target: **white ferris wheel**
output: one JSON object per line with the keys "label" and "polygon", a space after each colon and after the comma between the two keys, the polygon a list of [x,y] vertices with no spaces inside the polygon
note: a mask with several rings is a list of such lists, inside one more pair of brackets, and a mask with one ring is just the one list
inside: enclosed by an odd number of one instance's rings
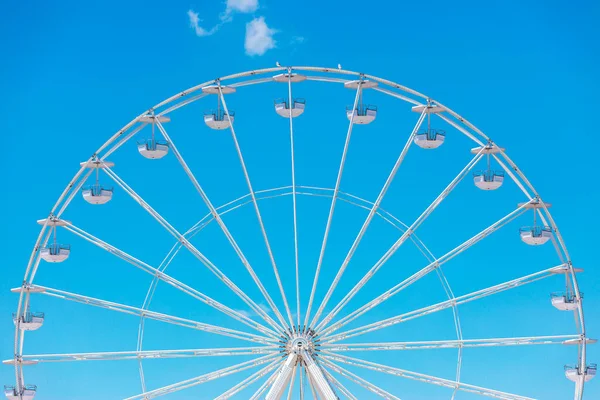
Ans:
{"label": "white ferris wheel", "polygon": [[[317,399],[364,398],[365,393],[375,398],[398,399],[394,383],[386,387],[370,378],[379,373],[391,382],[409,380],[442,388],[450,399],[465,393],[500,399],[531,399],[537,393],[517,394],[462,379],[464,349],[543,347],[547,350],[565,345],[573,352],[563,371],[567,379],[574,382],[574,399],[583,399],[584,384],[596,375],[596,365],[586,361],[586,345],[594,341],[587,339],[577,273],[546,202],[503,149],[470,122],[436,100],[394,82],[371,75],[334,68],[308,67],[279,67],[243,72],[207,81],[168,98],[132,120],[109,139],[82,164],[44,220],[20,286],[12,290],[20,296],[15,314],[14,358],[3,362],[15,367],[16,383],[4,388],[7,399],[33,400],[38,390],[23,374],[35,364],[111,360],[137,360],[141,382],[138,393],[122,393],[126,399],[148,399],[208,386],[224,379],[229,383],[216,398]],[[26,335],[44,335],[45,316],[37,307],[46,296],[62,301],[65,308],[72,302],[138,317],[139,325],[136,350],[29,354],[24,349]],[[458,310],[464,305],[519,288],[534,288],[536,282],[548,279],[559,291],[544,299],[552,312],[574,314],[575,322],[565,334],[548,334],[537,336],[465,337]],[[528,273],[455,295],[441,267],[520,217],[534,220],[531,225],[510,231],[525,245],[551,247],[557,262]],[[84,243],[145,273],[150,282],[142,303],[135,306],[43,285],[36,277],[39,271],[68,264]],[[491,197],[512,184],[522,200],[512,204],[509,212],[435,257],[415,232],[458,187],[466,185]],[[134,255],[83,228],[67,212],[79,195],[90,214],[118,196],[126,199],[151,217],[155,226],[172,237],[171,248],[157,265],[144,260],[144,254]],[[338,152],[325,156],[335,167],[335,179],[327,187],[300,180],[301,170],[315,158],[300,155],[296,125],[310,114],[343,113],[343,106],[330,104],[325,111],[311,110],[308,84],[330,87],[354,101],[346,109],[347,127]],[[469,159],[420,211],[417,218],[406,223],[397,218],[398,210],[382,206],[410,153],[417,157],[438,152],[460,137],[473,145],[459,147]],[[183,171],[197,197],[193,201],[207,213],[187,230],[179,229],[136,187],[129,185],[118,171],[117,157],[137,157],[146,164],[171,162]],[[383,114],[403,113],[414,122],[396,134],[400,141],[386,174],[371,180],[384,183],[369,200],[343,189],[353,151],[351,137],[368,133]],[[262,103],[266,86],[284,95],[273,104],[279,137],[286,140],[285,164],[273,166],[273,171],[287,175],[286,185],[257,185],[249,161],[261,155],[259,146],[250,148],[243,143],[239,119],[255,118],[254,136],[260,135],[262,117],[240,111],[247,103],[238,103],[234,114],[235,96],[256,87],[251,103]],[[201,102],[215,108],[204,115],[205,134],[226,138],[237,161],[238,178],[207,189],[198,171],[193,168],[194,151],[186,149],[174,123],[183,110],[193,110]],[[171,358],[223,359],[227,366],[156,388],[145,373],[148,364]],[[454,351],[454,377],[442,377],[372,361],[371,354],[427,353],[430,358],[443,349]],[[159,321],[155,328],[169,324],[207,333],[206,347],[179,349],[176,342],[156,351],[143,345],[149,321]],[[390,329],[446,310],[451,314],[453,338],[400,341]],[[153,310],[152,302],[161,284],[185,294],[219,318],[206,321]],[[435,277],[446,298],[409,310],[388,309],[385,318],[375,312],[426,277]],[[379,223],[391,229],[383,252],[376,254],[375,261],[358,270],[352,262],[370,228]],[[413,271],[397,269],[365,293],[364,288],[400,249],[412,245],[427,262]],[[197,286],[176,279],[167,269],[183,252],[214,278],[214,283]],[[236,259],[235,270],[214,259],[207,241],[197,240],[209,226],[222,237]],[[336,214],[343,207],[353,210],[359,229],[349,232],[350,242],[338,243]],[[274,220],[288,221],[289,257],[284,260],[277,248],[283,235],[266,216],[274,206],[279,214]],[[239,209],[251,214],[241,225],[251,223],[257,245],[249,249],[234,218]],[[302,224],[314,224],[318,244],[309,261],[303,250]],[[301,212],[311,209],[305,198],[326,204],[325,218],[307,217]],[[337,246],[344,250],[340,263],[327,262],[327,253]],[[215,188],[224,192],[238,182],[238,194],[223,201]],[[370,104],[378,97],[397,104],[392,111]],[[252,262],[253,254],[262,251],[265,262]],[[226,364],[228,360],[243,356],[246,361]],[[344,274],[353,282],[342,285]],[[468,276],[477,285],[477,274]]]}

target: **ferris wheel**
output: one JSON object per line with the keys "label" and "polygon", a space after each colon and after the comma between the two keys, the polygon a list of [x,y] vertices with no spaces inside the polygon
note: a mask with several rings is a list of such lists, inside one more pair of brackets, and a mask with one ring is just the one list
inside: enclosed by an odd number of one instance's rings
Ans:
{"label": "ferris wheel", "polygon": [[[564,366],[564,376],[574,383],[574,399],[583,399],[584,384],[596,375],[596,365],[586,362],[586,345],[595,342],[587,337],[577,275],[582,269],[575,268],[546,203],[502,147],[460,115],[438,101],[402,85],[374,76],[331,67],[279,67],[243,72],[208,81],[176,94],[134,118],[84,161],[46,217],[36,222],[42,225],[20,286],[12,290],[20,296],[15,314],[14,358],[3,362],[15,367],[16,383],[4,388],[7,399],[32,400],[38,388],[27,381],[25,372],[35,364],[109,360],[137,360],[141,385],[138,393],[123,393],[123,399],[150,399],[228,380],[225,390],[211,398],[321,399],[362,398],[366,395],[397,400],[403,393],[394,393],[395,384],[385,387],[370,378],[379,373],[391,382],[408,380],[442,388],[450,399],[465,393],[500,399],[535,399],[536,393],[516,394],[461,379],[464,349],[480,348],[572,345],[572,363]],[[136,350],[118,351],[27,354],[24,349],[26,335],[44,335],[45,314],[37,311],[41,298],[48,296],[66,303],[73,302],[139,318]],[[544,279],[554,282],[557,290],[546,302],[557,313],[572,313],[576,319],[568,334],[477,338],[465,337],[458,310],[464,305],[519,288],[528,290]],[[553,247],[557,263],[533,272],[455,295],[442,267],[498,231],[509,229],[519,238],[522,246]],[[39,270],[67,265],[85,242],[143,272],[151,280],[142,303],[136,306],[43,285],[36,280]],[[81,227],[77,220],[63,218],[80,195],[89,214],[120,196],[132,199],[174,243],[160,263],[154,265]],[[521,196],[508,213],[475,234],[450,247],[435,257],[416,232],[459,187],[467,185],[492,197],[511,184]],[[311,98],[301,86],[310,84],[345,93],[353,102],[346,109],[347,129],[339,151],[324,157],[335,166],[335,178],[329,186],[315,185],[299,178],[302,168],[309,168],[313,156],[300,159],[296,126],[313,111],[320,118],[343,111],[343,105],[329,105],[325,113],[311,109]],[[415,157],[438,152],[460,137],[473,144],[459,149],[470,158],[420,211],[417,218],[407,223],[397,218],[398,211],[383,205],[410,152]],[[117,158],[137,157],[145,163],[163,163],[169,159],[182,170],[207,214],[185,230],[178,228],[118,172]],[[253,136],[260,136],[264,117],[242,112],[247,102],[237,103],[237,115],[231,107],[232,98],[254,87],[269,87],[284,95],[268,105],[279,120],[278,135],[284,122],[287,142],[286,165],[272,165],[273,173],[287,173],[286,185],[257,185],[249,163],[252,157],[264,157],[262,144],[249,150],[236,130],[243,118],[254,118]],[[353,153],[351,139],[355,135],[366,135],[377,122],[381,114],[404,113],[414,124],[406,133],[395,132],[402,142],[375,195],[368,199],[343,189],[344,182],[352,179],[347,170]],[[191,163],[195,152],[184,149],[175,123],[182,110],[193,110],[198,103],[214,108],[203,115],[204,135],[229,136],[229,149],[237,160],[238,178],[225,182],[219,179],[210,192]],[[230,359],[243,356],[247,359],[186,379],[156,387],[147,376],[146,365],[161,359]],[[149,321],[200,331],[231,345],[197,348],[147,350],[144,343]],[[434,359],[440,349],[454,349],[454,377],[447,378],[373,361],[371,355],[425,352]],[[453,339],[397,341],[398,334],[385,336],[392,328],[447,310],[451,315]],[[446,298],[401,313],[388,308],[386,318],[369,318],[394,297],[433,276]],[[208,322],[153,310],[153,301],[161,284],[183,293],[218,317]],[[426,263],[412,273],[398,269],[365,293],[365,288],[401,248],[413,246]],[[383,251],[359,273],[352,262],[370,229],[377,224],[387,227],[388,237]],[[214,279],[215,284],[189,285],[166,270],[185,252]],[[223,237],[237,262],[234,275],[209,253],[219,253],[205,240],[197,240],[211,227]],[[315,224],[319,233],[313,263],[304,260],[302,224]],[[351,240],[343,244],[333,231],[349,228],[335,219],[343,206],[359,220],[358,229],[349,233]],[[244,246],[236,216],[242,210],[251,214],[240,225],[252,224],[261,246]],[[268,221],[288,220],[291,251],[285,261],[277,247],[283,235]],[[306,198],[326,204],[322,219],[301,214],[312,207]],[[244,194],[217,196],[214,188],[227,189],[241,182]],[[327,255],[336,245],[344,250],[340,263],[328,262]],[[397,104],[393,110],[374,105],[378,95]],[[520,217],[533,222],[515,230],[508,225]],[[250,103],[266,102],[261,89]],[[265,263],[251,261],[259,250]],[[217,285],[222,296],[206,294]],[[477,274],[467,277],[477,285]],[[350,276],[351,285],[341,284]],[[219,175],[212,170],[202,175]]]}

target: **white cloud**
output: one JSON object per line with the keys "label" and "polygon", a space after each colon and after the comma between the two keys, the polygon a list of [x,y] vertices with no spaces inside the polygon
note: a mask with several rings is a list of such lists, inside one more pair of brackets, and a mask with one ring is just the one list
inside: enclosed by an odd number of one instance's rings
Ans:
{"label": "white cloud", "polygon": [[236,12],[243,13],[251,13],[257,10],[259,6],[258,0],[227,0],[226,4],[226,8],[224,12],[220,16],[221,22],[229,22],[233,19],[232,14]]}
{"label": "white cloud", "polygon": [[227,10],[237,11],[243,13],[250,13],[256,11],[258,7],[258,0],[227,0]]}
{"label": "white cloud", "polygon": [[205,36],[209,36],[217,32],[221,25],[220,23],[209,30],[202,28],[199,24],[200,20],[199,18],[199,14],[191,9],[187,12],[189,19],[190,23],[190,27],[192,27],[195,31],[196,35],[201,37]]}
{"label": "white cloud", "polygon": [[268,50],[276,47],[276,42],[273,37],[277,30],[269,28],[265,22],[263,17],[258,17],[246,24],[245,48],[246,54],[251,56],[258,55],[262,55]]}
{"label": "white cloud", "polygon": [[302,44],[305,40],[306,39],[302,36],[293,36],[290,42],[290,44],[294,45],[295,44]]}

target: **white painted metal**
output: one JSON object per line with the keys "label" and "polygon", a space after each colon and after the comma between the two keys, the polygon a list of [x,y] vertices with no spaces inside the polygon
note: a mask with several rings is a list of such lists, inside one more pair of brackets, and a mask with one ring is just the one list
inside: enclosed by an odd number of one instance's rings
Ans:
{"label": "white painted metal", "polygon": [[[221,82],[235,80],[230,86],[233,88],[273,81],[292,81],[287,77],[277,80],[272,77],[274,73],[284,74],[291,71],[291,68],[278,67],[235,74],[195,86],[162,102],[136,118],[116,133],[103,145],[94,154],[77,173],[60,196],[49,215],[56,213],[59,217],[66,208],[87,177],[83,171],[86,166],[95,162],[96,168],[103,168],[107,165],[98,163],[113,152],[133,136],[134,131],[144,124],[154,122],[148,116],[155,116],[169,118],[166,114],[204,96],[194,94],[199,91],[210,93],[223,93]],[[511,179],[525,195],[527,199],[539,199],[540,205],[534,209],[542,221],[542,227],[550,227],[552,231],[551,239],[559,257],[566,267],[551,273],[562,273],[570,284],[576,299],[576,319],[582,339],[570,339],[578,342],[578,370],[583,370],[586,366],[586,344],[591,342],[586,337],[582,306],[575,271],[561,235],[548,209],[548,204],[541,201],[539,195],[527,179],[500,147],[498,151],[490,152]],[[491,142],[486,135],[461,116],[445,106],[413,90],[393,82],[373,76],[360,74],[342,69],[314,67],[295,67],[294,70],[303,71],[307,74],[336,74],[356,80],[366,79],[384,87],[374,87],[375,90],[423,108],[414,111],[421,112],[433,105],[440,108],[437,112],[428,111],[445,121],[481,147]],[[47,244],[49,223],[44,223],[25,272],[24,281],[31,285],[35,276],[41,255],[37,257],[39,250]],[[16,316],[22,315],[28,306],[30,290],[25,285],[19,289],[20,296]],[[23,331],[17,326],[15,330],[15,361],[21,357],[24,339]],[[23,362],[14,362],[17,383],[16,391],[23,389]],[[347,84],[348,79],[334,78],[316,75],[304,77],[309,80]],[[585,377],[580,374],[576,379],[575,399],[582,400]],[[183,242],[197,258],[201,259],[202,255],[186,243],[186,238],[173,231],[175,237]],[[239,294],[237,287],[227,284],[230,288]],[[267,78],[254,78],[262,74],[268,74]],[[161,224],[165,223],[164,219],[154,216]],[[211,268],[210,263],[206,259],[203,263]],[[240,207],[244,201],[232,207]],[[438,272],[442,271],[438,268],[434,268]],[[359,201],[358,206],[364,207]],[[347,199],[351,204],[353,199]],[[142,206],[148,205],[142,201]],[[458,366],[460,370],[460,355]]]}
{"label": "white painted metal", "polygon": [[19,329],[26,331],[33,331],[39,329],[43,325],[44,319],[44,313],[36,312],[27,312],[19,317],[15,314],[13,314],[13,321],[15,325],[19,325]]}
{"label": "white painted metal", "polygon": [[323,400],[337,400],[338,398],[327,380],[324,375],[321,367],[317,363],[309,352],[302,350],[301,355],[303,361],[308,375],[316,390],[319,396]]}
{"label": "white painted metal", "polygon": [[43,291],[39,291],[38,293],[49,296],[101,308],[132,315],[141,316],[151,319],[171,324],[239,339],[242,340],[269,345],[273,345],[277,340],[262,336],[209,324],[161,313],[145,310],[135,307],[107,301],[56,289],[42,286]]}
{"label": "white painted metal", "polygon": [[219,84],[215,85],[213,85],[207,86],[202,88],[203,93],[210,94],[218,94],[216,95],[230,94],[236,92],[236,91],[235,87],[231,86],[223,86]]}
{"label": "white painted metal", "polygon": [[399,398],[384,390],[355,374],[335,364],[328,358],[323,358],[322,363],[329,368],[334,371],[375,394],[387,400],[400,400]]}
{"label": "white painted metal", "polygon": [[427,341],[405,342],[356,343],[351,343],[335,344],[325,343],[321,345],[324,350],[332,352],[350,352],[373,351],[423,350],[453,348],[468,348],[491,347],[517,346],[534,345],[567,344],[580,344],[582,340],[579,335],[557,335],[555,336],[521,337],[480,339],[457,340]]}
{"label": "white painted metal", "polygon": [[576,382],[581,379],[582,379],[586,382],[592,379],[596,376],[597,370],[597,364],[589,364],[583,369],[580,368],[579,365],[569,365],[565,366],[565,375],[570,381]]}
{"label": "white painted metal", "polygon": [[143,142],[138,142],[137,147],[140,154],[144,157],[148,159],[158,159],[162,158],[167,155],[169,151],[169,147],[167,142],[150,139]]}
{"label": "white painted metal", "polygon": [[[375,274],[407,240],[452,191],[477,162],[482,155],[477,154],[466,166],[451,182],[429,206],[402,235],[373,266],[364,276],[344,297],[325,318],[322,322],[317,325],[317,329],[320,330],[333,319],[352,298]],[[492,230],[497,228],[504,220],[504,218],[484,233],[480,233],[480,238],[487,236]],[[439,267],[439,259],[434,262],[432,261],[428,267],[434,267],[433,269]],[[340,324],[336,324],[329,329],[337,329]],[[448,257],[457,255],[453,252],[447,254]],[[386,299],[392,296],[385,295]],[[326,328],[322,333],[329,331]],[[404,152],[408,149],[408,143]],[[412,130],[414,135],[416,130]],[[429,273],[427,272],[422,270],[421,272]],[[420,126],[418,121],[417,126]]]}
{"label": "white painted metal", "polygon": [[59,263],[65,261],[69,257],[70,253],[70,245],[58,244],[54,243],[41,248],[40,251],[40,256],[44,261],[54,263]]}
{"label": "white painted metal", "polygon": [[358,89],[359,84],[360,85],[362,89],[374,88],[378,86],[378,83],[374,81],[359,79],[360,80],[356,80],[348,81],[344,83],[344,87],[350,89],[354,90]]}
{"label": "white painted metal", "polygon": [[504,181],[504,173],[501,171],[494,171],[486,170],[484,171],[479,171],[475,172],[473,177],[474,183],[479,189],[486,190],[495,190],[501,187]]}
{"label": "white painted metal", "polygon": [[4,394],[8,400],[33,400],[35,397],[38,388],[34,385],[26,385],[20,388],[13,386],[4,386]]}
{"label": "white painted metal", "polygon": [[272,363],[278,356],[267,355],[259,358],[234,365],[235,366],[228,367],[189,379],[165,386],[133,396],[127,398],[124,400],[150,399],[179,391],[191,387],[231,375],[267,363]]}
{"label": "white painted metal", "polygon": [[552,228],[548,226],[531,226],[520,228],[520,234],[521,240],[525,243],[529,245],[542,245],[548,242],[552,237]]}
{"label": "white painted metal", "polygon": [[[82,353],[48,354],[41,354],[23,355],[18,362],[30,364],[81,361],[129,360],[130,359],[158,359],[181,358],[212,357],[271,354],[279,353],[279,346],[273,345],[249,347],[219,348],[195,349],[171,350],[132,351],[110,352]],[[14,364],[14,359],[3,360],[3,364],[10,365]]]}
{"label": "white painted metal", "polygon": [[414,141],[416,145],[424,149],[435,149],[439,147],[444,143],[445,139],[445,131],[436,129],[427,129],[422,132],[416,135]]}
{"label": "white painted metal", "polygon": [[348,120],[352,120],[354,124],[369,124],[374,121],[377,115],[377,107],[373,105],[359,105],[358,107],[352,108],[347,108],[346,113]]}
{"label": "white painted metal", "polygon": [[[424,119],[425,114],[421,114],[407,140],[405,145],[400,153],[379,194],[353,243],[337,273],[314,317],[311,326],[315,326],[341,278],[356,250],[382,201],[405,157],[409,149],[414,136],[419,129]],[[325,319],[323,324],[326,324],[337,313],[335,308]]]}
{"label": "white painted metal", "polygon": [[442,302],[380,321],[359,327],[334,335],[323,334],[321,338],[323,342],[328,342],[333,343],[345,339],[361,335],[388,327],[400,323],[446,309],[454,304],[459,305],[524,285],[532,283],[545,278],[551,277],[559,270],[564,270],[569,267],[563,264],[506,282],[458,297],[452,300]]}
{"label": "white painted metal", "polygon": [[350,357],[333,354],[328,352],[322,357],[328,360],[333,360],[350,365],[367,369],[422,382],[454,389],[456,388],[462,391],[473,393],[483,396],[499,399],[512,400],[533,400],[532,398],[499,391],[449,380],[440,378],[433,376],[387,366]]}
{"label": "white painted metal", "polygon": [[106,188],[97,184],[86,187],[82,190],[82,195],[85,201],[91,204],[98,205],[105,204],[109,202],[112,198],[113,192],[113,188]]}
{"label": "white painted metal", "polygon": [[298,360],[298,355],[292,351],[287,357],[285,361],[280,368],[278,372],[277,376],[265,398],[267,400],[279,400],[284,393],[287,386],[291,378],[296,364]]}
{"label": "white painted metal", "polygon": [[291,83],[301,82],[307,79],[306,75],[299,74],[297,73],[293,73],[287,72],[287,73],[275,75],[273,78],[274,81],[284,83],[293,82]]}
{"label": "white painted metal", "polygon": [[413,112],[431,114],[438,114],[447,110],[445,108],[438,105],[432,104],[428,104],[426,105],[417,105],[412,107],[411,109]]}
{"label": "white painted metal", "polygon": [[[277,114],[285,118],[294,118],[300,115],[304,112],[305,108],[305,100],[303,99],[298,98],[291,100],[281,99],[275,100],[275,110]],[[290,108],[290,103],[292,105]]]}
{"label": "white painted metal", "polygon": [[[290,328],[294,325],[293,320],[287,299],[284,290],[275,260],[258,205],[249,175],[233,125],[230,124],[229,126],[234,144],[236,149],[248,188],[252,198],[255,211],[269,257],[276,279],[278,286],[287,314]],[[271,306],[275,311],[280,321],[281,325],[285,327],[285,322],[272,301],[268,293],[264,292],[265,297]],[[219,87],[221,104],[222,104],[224,112],[229,116],[229,113],[226,101],[220,86]]]}
{"label": "white painted metal", "polygon": [[[551,294],[551,302],[553,306],[559,310],[564,311],[573,311],[577,309],[579,301],[573,293],[569,292],[557,292]],[[583,293],[580,293],[580,299],[584,298],[583,297]]]}
{"label": "white painted metal", "polygon": [[157,121],[161,123],[167,123],[171,121],[170,117],[165,115],[164,115],[145,114],[147,115],[140,116],[137,120],[140,122],[145,123],[155,124]]}
{"label": "white painted metal", "polygon": [[224,130],[229,128],[230,123],[233,124],[235,119],[235,115],[233,112],[230,114],[226,114],[221,111],[214,111],[204,114],[204,120],[205,124],[212,129],[217,130]]}

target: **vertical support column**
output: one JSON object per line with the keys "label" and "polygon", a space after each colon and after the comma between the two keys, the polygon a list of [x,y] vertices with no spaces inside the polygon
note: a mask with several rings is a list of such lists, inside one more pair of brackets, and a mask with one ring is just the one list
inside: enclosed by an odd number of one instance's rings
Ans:
{"label": "vertical support column", "polygon": [[307,372],[311,379],[310,380],[314,385],[319,397],[324,400],[338,400],[337,396],[331,387],[319,365],[315,361],[313,358],[307,351],[303,350],[301,353],[301,356],[306,366]]}
{"label": "vertical support column", "polygon": [[273,383],[266,397],[266,400],[279,400],[284,393],[290,379],[293,373],[296,363],[298,359],[298,355],[292,352],[288,356],[286,360],[279,371],[277,377]]}

